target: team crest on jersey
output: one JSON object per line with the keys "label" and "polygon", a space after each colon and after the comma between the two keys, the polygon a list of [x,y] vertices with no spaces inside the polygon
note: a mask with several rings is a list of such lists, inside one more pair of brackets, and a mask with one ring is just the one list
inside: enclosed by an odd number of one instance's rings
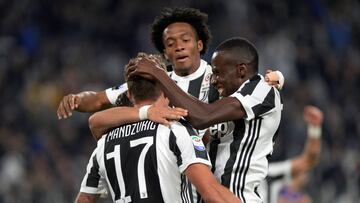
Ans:
{"label": "team crest on jersey", "polygon": [[191,138],[193,142],[194,148],[199,151],[204,151],[205,149],[205,147],[200,137],[196,135],[192,135]]}

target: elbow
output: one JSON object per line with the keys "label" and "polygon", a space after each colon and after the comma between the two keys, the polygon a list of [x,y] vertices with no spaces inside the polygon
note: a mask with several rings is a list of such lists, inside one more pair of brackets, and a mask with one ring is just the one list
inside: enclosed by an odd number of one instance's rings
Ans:
{"label": "elbow", "polygon": [[96,115],[96,113],[92,115],[91,115],[88,120],[88,124],[91,132],[93,136],[96,140],[99,140],[101,137],[103,133],[99,125],[99,121]]}
{"label": "elbow", "polygon": [[187,119],[194,128],[200,130],[204,129],[210,126],[207,121],[206,118],[202,118],[204,119],[197,117],[193,117],[189,116],[188,118],[187,116]]}
{"label": "elbow", "polygon": [[88,120],[88,124],[91,131],[95,130],[97,125],[97,119],[95,115],[96,114],[94,114],[90,116]]}

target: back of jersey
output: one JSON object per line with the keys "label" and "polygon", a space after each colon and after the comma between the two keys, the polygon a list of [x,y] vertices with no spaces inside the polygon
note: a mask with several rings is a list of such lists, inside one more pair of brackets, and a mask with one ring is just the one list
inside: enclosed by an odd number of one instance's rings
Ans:
{"label": "back of jersey", "polygon": [[139,122],[120,126],[113,129],[104,136],[98,141],[98,145],[91,157],[87,168],[87,172],[81,186],[81,192],[93,194],[102,194],[106,193],[106,188],[110,193],[114,202],[170,202],[174,203],[181,202],[196,202],[198,201],[195,189],[185,177],[184,172],[188,166],[195,163],[199,163],[211,166],[205,147],[195,131],[186,121],[177,122],[173,122],[170,128],[147,120]]}
{"label": "back of jersey", "polygon": [[[106,179],[110,191],[114,201],[127,202],[164,202],[161,191],[157,169],[156,139],[158,124],[157,124],[148,120],[126,125],[115,128],[108,133],[103,141],[104,149],[98,152],[103,152],[103,167],[100,166],[100,171]],[[100,142],[98,147],[101,146]]]}

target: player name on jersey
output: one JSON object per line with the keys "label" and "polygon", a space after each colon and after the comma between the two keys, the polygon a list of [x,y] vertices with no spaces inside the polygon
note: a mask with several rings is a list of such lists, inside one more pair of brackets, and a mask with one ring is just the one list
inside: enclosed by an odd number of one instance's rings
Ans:
{"label": "player name on jersey", "polygon": [[143,121],[131,124],[125,125],[115,128],[109,132],[107,138],[106,142],[108,142],[114,139],[116,139],[133,135],[141,131],[152,130],[153,130],[156,128],[156,124],[153,122],[149,120],[145,120]]}

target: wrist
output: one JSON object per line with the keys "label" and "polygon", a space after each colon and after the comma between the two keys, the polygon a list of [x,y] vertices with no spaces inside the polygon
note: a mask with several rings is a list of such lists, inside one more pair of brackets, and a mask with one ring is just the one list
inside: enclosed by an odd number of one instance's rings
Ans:
{"label": "wrist", "polygon": [[139,118],[140,120],[144,120],[148,119],[148,109],[149,109],[151,105],[146,105],[139,108]]}
{"label": "wrist", "polygon": [[307,132],[309,137],[314,138],[320,138],[322,134],[322,127],[320,126],[313,125],[309,124],[307,128]]}

